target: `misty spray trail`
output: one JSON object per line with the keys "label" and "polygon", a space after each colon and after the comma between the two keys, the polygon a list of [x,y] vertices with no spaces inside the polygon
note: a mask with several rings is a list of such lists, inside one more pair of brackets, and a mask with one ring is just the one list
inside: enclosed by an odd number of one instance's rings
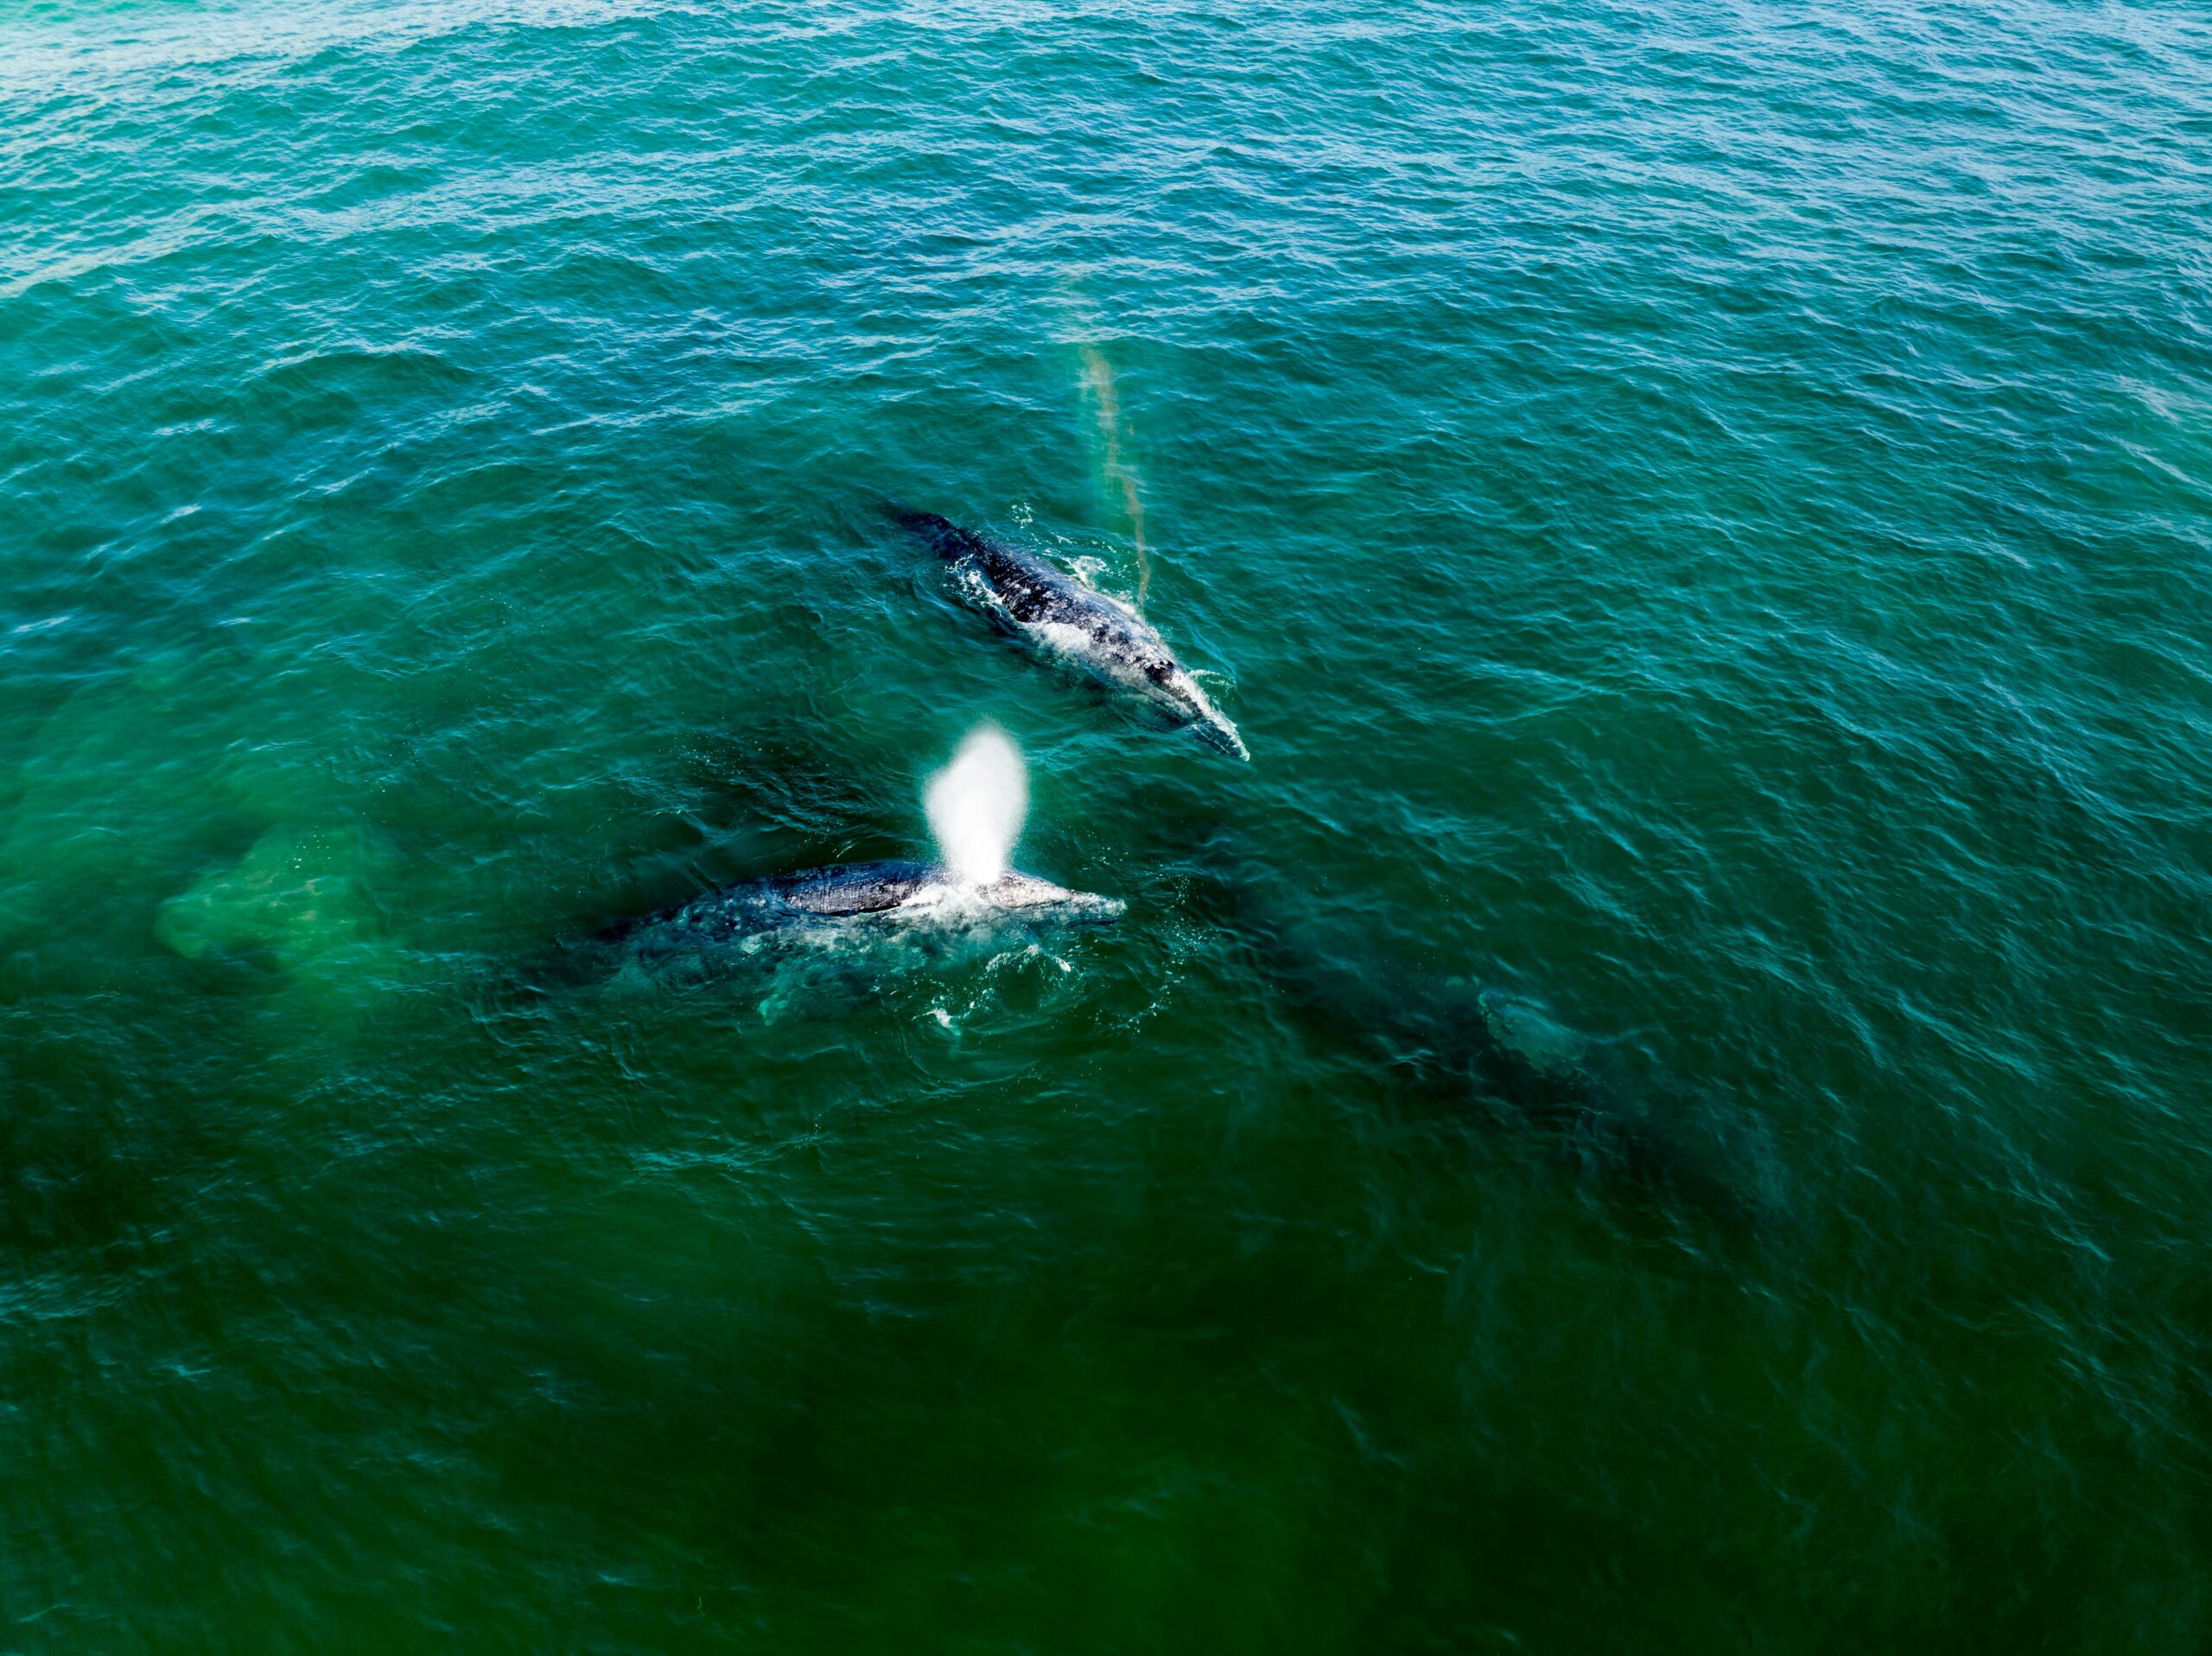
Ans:
{"label": "misty spray trail", "polygon": [[925,810],[944,866],[957,885],[965,890],[989,885],[1006,874],[1026,817],[1028,795],[1025,759],[1013,740],[997,726],[985,723],[973,729],[947,765],[931,777],[925,796]]}
{"label": "misty spray trail", "polygon": [[1092,400],[1102,446],[1102,472],[1109,488],[1117,489],[1131,530],[1138,565],[1137,603],[1141,608],[1148,589],[1149,566],[1145,541],[1143,511],[1137,471],[1123,454],[1118,398],[1111,365],[1098,345],[1086,341],[1079,346],[1084,384]]}

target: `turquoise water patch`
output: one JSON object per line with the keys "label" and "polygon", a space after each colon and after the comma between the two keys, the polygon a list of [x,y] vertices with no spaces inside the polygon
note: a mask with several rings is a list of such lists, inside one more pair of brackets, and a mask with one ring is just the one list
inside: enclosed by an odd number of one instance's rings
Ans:
{"label": "turquoise water patch", "polygon": [[[0,1643],[11,1649],[1185,1650],[2201,1648],[2212,1608],[2204,942],[2212,910],[2212,31],[2187,7],[1049,5],[60,2],[0,19]],[[1028,757],[1023,870],[1129,907],[1082,938],[671,984],[581,969],[609,929],[726,884],[808,865],[930,855],[926,779],[985,718]],[[881,509],[888,497],[1023,543],[1142,608],[1250,744],[1234,764],[1007,646]]]}
{"label": "turquoise water patch", "polygon": [[161,906],[155,931],[163,943],[188,959],[265,960],[281,969],[307,964],[374,941],[385,929],[364,871],[374,855],[359,834],[276,828],[260,836],[235,866],[211,873]]}

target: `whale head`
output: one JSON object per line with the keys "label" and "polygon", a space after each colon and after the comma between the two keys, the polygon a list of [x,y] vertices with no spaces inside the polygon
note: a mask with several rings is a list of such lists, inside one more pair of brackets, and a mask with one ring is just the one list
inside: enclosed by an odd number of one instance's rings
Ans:
{"label": "whale head", "polygon": [[1171,658],[1145,663],[1144,673],[1150,698],[1190,730],[1204,745],[1238,759],[1249,761],[1249,752],[1236,728],[1185,669]]}
{"label": "whale head", "polygon": [[1198,720],[1192,726],[1193,733],[1198,740],[1206,746],[1239,760],[1249,762],[1249,752],[1234,725],[1216,709],[1210,716]]}

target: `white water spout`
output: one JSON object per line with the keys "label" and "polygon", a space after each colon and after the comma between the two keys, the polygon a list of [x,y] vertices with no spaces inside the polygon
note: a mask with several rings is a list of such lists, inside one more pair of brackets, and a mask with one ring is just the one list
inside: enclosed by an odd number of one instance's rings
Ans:
{"label": "white water spout", "polygon": [[970,731],[949,765],[932,777],[925,792],[925,808],[942,861],[956,886],[965,889],[987,885],[1006,874],[1026,816],[1028,797],[1026,763],[1014,741],[995,725],[985,723]]}

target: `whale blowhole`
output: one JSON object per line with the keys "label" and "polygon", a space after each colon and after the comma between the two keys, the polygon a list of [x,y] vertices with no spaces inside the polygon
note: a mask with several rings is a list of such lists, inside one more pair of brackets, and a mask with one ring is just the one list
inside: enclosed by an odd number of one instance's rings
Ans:
{"label": "whale blowhole", "polygon": [[925,794],[925,810],[949,882],[958,890],[969,892],[995,884],[1006,875],[1027,815],[1028,795],[1026,762],[1014,741],[995,724],[983,723],[972,729],[948,764],[931,777]]}

